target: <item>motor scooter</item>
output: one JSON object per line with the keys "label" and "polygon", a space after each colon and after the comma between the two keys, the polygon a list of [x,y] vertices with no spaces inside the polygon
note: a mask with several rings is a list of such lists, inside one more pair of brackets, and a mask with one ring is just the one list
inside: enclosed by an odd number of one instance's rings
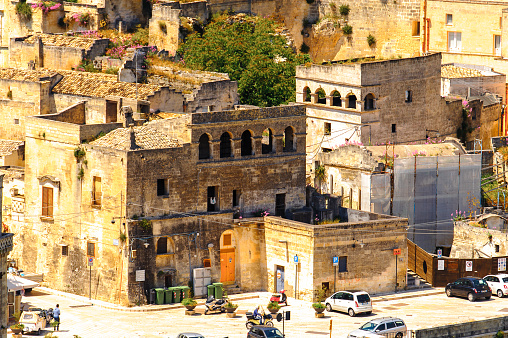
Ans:
{"label": "motor scooter", "polygon": [[272,297],[270,298],[270,302],[276,302],[279,304],[283,304],[286,306],[288,305],[287,301],[287,297],[285,293],[285,290],[281,290],[280,293],[272,294]]}
{"label": "motor scooter", "polygon": [[225,312],[225,310],[224,306],[226,305],[226,301],[224,299],[220,299],[216,300],[213,295],[209,296],[205,304],[206,308],[204,314],[206,315],[211,311],[218,312],[216,311]]}
{"label": "motor scooter", "polygon": [[264,323],[260,324],[260,320],[254,318],[254,314],[251,312],[246,312],[247,321],[246,323],[246,327],[249,331],[254,325],[265,325],[271,327],[275,326],[274,325],[272,318],[273,319],[272,315],[268,313],[263,315],[263,322]]}

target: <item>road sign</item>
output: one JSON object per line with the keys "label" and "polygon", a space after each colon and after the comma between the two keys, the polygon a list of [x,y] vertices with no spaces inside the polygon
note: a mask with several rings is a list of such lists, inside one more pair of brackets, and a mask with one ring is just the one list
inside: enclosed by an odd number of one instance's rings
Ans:
{"label": "road sign", "polygon": [[440,258],[442,257],[442,249],[438,249],[437,252],[437,257]]}
{"label": "road sign", "polygon": [[339,262],[339,257],[335,256],[334,256],[332,260],[333,266],[338,266]]}
{"label": "road sign", "polygon": [[294,257],[294,264],[298,264],[299,262],[299,258],[296,254]]}
{"label": "road sign", "polygon": [[277,271],[277,279],[281,279],[282,276],[280,271]]}
{"label": "road sign", "polygon": [[393,252],[394,255],[401,255],[401,250],[399,247],[398,249],[394,249]]}
{"label": "road sign", "polygon": [[145,280],[145,270],[136,270],[136,282],[144,282]]}
{"label": "road sign", "polygon": [[465,267],[466,269],[464,270],[468,271],[472,271],[473,265],[473,261],[466,261],[466,265]]}
{"label": "road sign", "polygon": [[88,260],[88,266],[91,266],[89,267],[93,266],[93,257],[89,257]]}

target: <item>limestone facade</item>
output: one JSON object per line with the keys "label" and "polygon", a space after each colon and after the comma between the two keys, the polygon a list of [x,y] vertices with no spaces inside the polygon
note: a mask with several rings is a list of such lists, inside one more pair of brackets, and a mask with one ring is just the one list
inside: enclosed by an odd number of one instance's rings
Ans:
{"label": "limestone facade", "polygon": [[[508,255],[508,248],[506,244],[506,229],[500,228],[496,229],[492,227],[486,228],[482,226],[477,226],[481,223],[474,221],[458,221],[454,223],[454,234],[450,257],[457,258],[484,258],[504,256]],[[476,226],[470,224],[475,222]],[[490,234],[492,238],[488,238]]]}
{"label": "limestone facade", "polygon": [[[13,233],[8,233],[3,231],[3,225],[0,229],[0,338],[7,338],[7,331],[9,315],[8,314],[8,299],[7,292],[8,294],[7,281],[7,257],[9,253],[13,247]],[[2,211],[3,209],[2,204],[3,182],[3,176],[5,175],[0,174],[0,221],[2,218]]]}
{"label": "limestone facade", "polygon": [[[407,254],[406,233],[407,219],[355,211],[348,209],[344,213],[339,224],[313,225],[271,217],[265,218],[265,233],[268,291],[275,292],[276,269],[284,271],[284,287],[289,296],[310,301],[316,301],[316,291],[323,287],[328,288],[329,292],[349,289],[364,290],[372,294],[403,289],[406,284]],[[345,266],[337,267],[336,278],[332,260],[334,256],[339,257]],[[401,255],[395,257],[393,248],[401,248]],[[298,256],[299,264],[294,264],[294,256]],[[280,243],[281,238],[288,242]]]}

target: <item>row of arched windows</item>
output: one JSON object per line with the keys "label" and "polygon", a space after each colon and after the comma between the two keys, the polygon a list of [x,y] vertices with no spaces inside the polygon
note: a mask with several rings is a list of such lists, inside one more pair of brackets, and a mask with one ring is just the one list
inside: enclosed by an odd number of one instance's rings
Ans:
{"label": "row of arched windows", "polygon": [[[220,158],[226,158],[233,157],[234,151],[232,134],[229,132],[224,132],[220,138],[220,145],[219,149]],[[253,133],[249,130],[245,130],[241,136],[240,149],[241,156],[249,156],[254,155],[253,138]],[[284,130],[283,139],[283,152],[289,152],[296,151],[296,141],[294,128],[290,126]],[[273,130],[267,127],[262,133],[262,148],[261,150],[262,154],[269,154],[275,152],[273,137]],[[199,143],[199,159],[211,159],[211,136],[205,133],[200,136]]]}
{"label": "row of arched windows", "polygon": [[[344,107],[349,108],[356,109],[356,104],[357,98],[354,94],[350,93],[345,97],[344,102]],[[331,99],[330,102],[331,106],[335,106],[342,107],[342,98],[340,94],[336,89],[330,95]],[[364,101],[364,110],[371,110],[375,109],[374,104],[374,98],[375,100],[374,94],[370,93],[365,96]],[[326,104],[326,95],[325,91],[321,87],[315,91],[316,99],[315,103],[322,104]],[[311,95],[312,93],[309,87],[304,87],[304,102],[311,102]]]}

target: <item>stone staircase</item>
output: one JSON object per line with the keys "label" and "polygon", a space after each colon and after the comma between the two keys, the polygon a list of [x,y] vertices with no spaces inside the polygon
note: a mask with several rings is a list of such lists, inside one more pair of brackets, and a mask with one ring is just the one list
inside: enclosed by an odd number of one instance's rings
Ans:
{"label": "stone staircase", "polygon": [[406,289],[408,290],[419,289],[430,288],[432,287],[427,281],[423,279],[410,269],[407,269],[407,278]]}
{"label": "stone staircase", "polygon": [[243,292],[237,284],[232,284],[230,285],[224,285],[223,287],[228,296],[234,295],[235,294],[239,294]]}

